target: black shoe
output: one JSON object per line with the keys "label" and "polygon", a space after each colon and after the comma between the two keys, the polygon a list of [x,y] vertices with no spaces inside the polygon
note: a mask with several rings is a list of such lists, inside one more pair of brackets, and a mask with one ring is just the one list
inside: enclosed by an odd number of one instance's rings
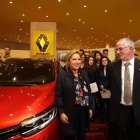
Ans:
{"label": "black shoe", "polygon": [[109,126],[109,121],[106,121],[106,125]]}
{"label": "black shoe", "polygon": [[102,118],[99,123],[102,124],[103,124],[104,120],[103,118]]}

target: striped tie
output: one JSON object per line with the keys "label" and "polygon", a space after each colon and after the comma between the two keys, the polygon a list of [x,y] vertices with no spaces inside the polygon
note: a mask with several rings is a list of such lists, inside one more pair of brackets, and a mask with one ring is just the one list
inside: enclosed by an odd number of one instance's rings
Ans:
{"label": "striped tie", "polygon": [[124,80],[124,101],[127,105],[128,104],[132,101],[131,89],[130,76],[129,67],[130,63],[128,62],[124,64],[125,66]]}

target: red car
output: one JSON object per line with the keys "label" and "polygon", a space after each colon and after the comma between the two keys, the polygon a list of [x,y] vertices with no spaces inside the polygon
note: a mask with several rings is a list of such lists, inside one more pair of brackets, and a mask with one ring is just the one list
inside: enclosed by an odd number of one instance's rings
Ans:
{"label": "red car", "polygon": [[45,60],[21,59],[11,58],[0,64],[0,140],[5,140],[9,139],[18,140],[60,140],[60,134],[59,123],[57,115],[57,111],[55,106],[54,99],[55,86],[57,74],[56,65],[55,61],[51,60]]}

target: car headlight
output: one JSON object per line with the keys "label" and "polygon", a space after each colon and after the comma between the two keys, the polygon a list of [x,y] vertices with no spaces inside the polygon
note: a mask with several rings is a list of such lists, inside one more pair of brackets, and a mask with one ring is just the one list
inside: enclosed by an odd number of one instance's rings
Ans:
{"label": "car headlight", "polygon": [[27,119],[23,121],[19,124],[19,127],[20,135],[24,137],[28,137],[38,132],[44,128],[54,120],[57,114],[57,110],[56,109],[55,104],[54,104],[42,112]]}

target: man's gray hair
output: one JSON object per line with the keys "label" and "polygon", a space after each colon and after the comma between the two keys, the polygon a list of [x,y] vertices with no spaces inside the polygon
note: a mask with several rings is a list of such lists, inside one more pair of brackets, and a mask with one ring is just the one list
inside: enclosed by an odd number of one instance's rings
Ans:
{"label": "man's gray hair", "polygon": [[134,50],[135,44],[134,43],[131,39],[127,38],[123,38],[119,40],[118,40],[116,44],[116,46],[120,44],[122,42],[124,42],[126,47],[131,47],[129,46],[133,47]]}

